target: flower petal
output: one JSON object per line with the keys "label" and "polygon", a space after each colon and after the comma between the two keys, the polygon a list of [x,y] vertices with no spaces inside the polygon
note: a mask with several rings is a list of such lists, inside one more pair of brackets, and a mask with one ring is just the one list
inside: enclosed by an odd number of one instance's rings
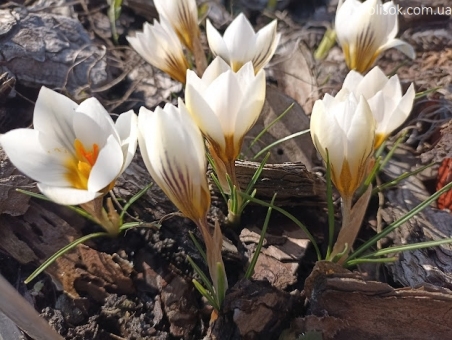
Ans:
{"label": "flower petal", "polygon": [[187,82],[185,93],[186,106],[191,116],[205,136],[220,146],[218,147],[225,148],[225,141],[222,127],[219,118],[205,100],[202,94],[198,92],[196,88],[189,82]]}
{"label": "flower petal", "polygon": [[386,136],[390,135],[394,131],[402,125],[406,120],[411,112],[415,95],[414,85],[412,83],[407,91],[398,104],[393,110],[388,118],[383,120],[381,123],[379,122],[376,130],[377,134],[382,134]]}
{"label": "flower petal", "polygon": [[254,48],[254,55],[252,60],[254,67],[256,73],[266,65],[270,60],[274,54],[278,45],[281,35],[277,33],[277,21],[273,20],[272,22],[265,26],[257,32],[256,37],[256,45]]}
{"label": "flower petal", "polygon": [[[263,69],[257,73],[256,77],[252,76],[250,77],[254,80],[249,84],[247,89],[244,89],[243,101],[238,113],[238,116],[235,122],[234,131],[234,142],[237,143],[242,140],[245,135],[252,127],[258,119],[263,107],[265,101],[266,89],[265,71]],[[252,63],[250,61],[242,67],[241,71],[248,68],[250,73],[254,72]],[[239,77],[239,83],[242,81]],[[243,80],[242,83],[246,81]]]}
{"label": "flower petal", "polygon": [[416,55],[414,48],[409,44],[399,39],[394,39],[387,42],[387,43],[383,45],[379,48],[379,52],[381,52],[391,48],[396,48],[407,56],[412,59],[415,59]]}
{"label": "flower petal", "polygon": [[209,65],[205,71],[202,77],[202,81],[206,87],[208,86],[217,78],[222,74],[232,69],[230,67],[221,57],[216,57]]}
{"label": "flower petal", "polygon": [[231,62],[228,48],[225,43],[222,36],[220,34],[213,26],[208,18],[206,21],[206,33],[209,46],[212,52],[215,56],[219,56],[223,59],[228,63]]}
{"label": "flower petal", "polygon": [[361,81],[353,92],[358,99],[360,95],[363,95],[367,100],[371,98],[376,93],[384,88],[388,83],[388,78],[380,68],[376,66],[367,73],[365,77],[363,77]]}
{"label": "flower petal", "polygon": [[138,119],[136,114],[131,110],[121,114],[116,121],[115,125],[119,136],[122,150],[124,157],[124,163],[121,172],[125,170],[129,165],[133,158],[135,154],[137,146],[138,126]]}
{"label": "flower petal", "polygon": [[91,170],[88,181],[88,190],[96,192],[103,189],[109,185],[118,177],[123,166],[124,159],[121,146],[113,135],[110,135],[102,149],[99,152],[96,162]]}
{"label": "flower petal", "polygon": [[[65,176],[67,170],[64,164],[66,159],[72,157],[70,153],[57,141],[52,139],[36,130],[26,129],[16,129],[0,135],[0,144],[5,151],[12,163],[23,173],[34,180],[55,186],[68,186],[70,185]],[[46,139],[46,143],[49,149],[43,149],[42,144],[42,139]]]}
{"label": "flower petal", "polygon": [[85,190],[63,187],[50,186],[42,183],[38,183],[37,185],[39,189],[43,194],[56,203],[64,205],[77,205],[91,201],[97,197],[101,196],[101,193],[96,192],[92,192]]}
{"label": "flower petal", "polygon": [[35,129],[40,131],[57,141],[68,150],[73,150],[73,142],[75,139],[75,135],[72,124],[73,118],[78,105],[67,97],[45,87],[42,87],[39,93],[34,110],[33,123]]}
{"label": "flower petal", "polygon": [[91,98],[87,99],[80,104],[75,115],[74,114],[73,126],[76,138],[80,140],[85,146],[96,144],[101,148],[104,146],[109,136],[113,135],[119,143],[119,137],[115,128],[114,123],[109,114],[96,98]]}
{"label": "flower petal", "polygon": [[256,35],[252,26],[244,14],[240,13],[232,22],[225,31],[223,38],[226,45],[228,47],[231,66],[236,72],[240,68],[239,66],[236,70],[232,64],[236,63],[242,65],[251,59],[254,54],[253,48],[255,47]]}

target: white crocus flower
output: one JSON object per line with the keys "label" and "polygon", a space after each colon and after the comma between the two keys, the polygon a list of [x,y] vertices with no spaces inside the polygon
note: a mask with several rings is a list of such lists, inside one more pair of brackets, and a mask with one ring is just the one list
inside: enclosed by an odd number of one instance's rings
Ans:
{"label": "white crocus flower", "polygon": [[345,0],[343,3],[340,1],[337,9],[335,21],[335,28],[337,35],[337,39],[343,50],[346,62],[349,69],[364,73],[371,68],[378,57],[384,51],[391,48],[397,48],[411,59],[415,59],[415,53],[413,47],[404,41],[395,38],[398,32],[398,24],[397,7],[392,1],[382,4],[381,0],[369,0],[362,2],[355,0]]}
{"label": "white crocus flower", "polygon": [[187,79],[185,95],[187,109],[207,140],[211,153],[214,158],[223,188],[228,193],[225,173],[226,171],[235,183],[234,163],[240,152],[245,134],[252,128],[259,116],[265,100],[266,86],[264,69],[255,74],[251,62],[246,63],[236,74],[220,57],[216,57],[206,70],[201,79],[192,71],[187,71]]}
{"label": "white crocus flower", "polygon": [[226,276],[221,255],[222,237],[220,229],[217,225],[212,236],[207,223],[207,213],[210,207],[211,198],[206,176],[207,164],[203,139],[200,131],[191,118],[180,97],[177,107],[167,103],[164,108],[157,107],[154,112],[142,107],[139,113],[138,122],[139,130],[138,139],[144,162],[153,179],[181,212],[185,216],[191,219],[199,228],[203,237],[206,247],[207,260],[211,277],[218,295],[224,296],[224,292],[227,288],[227,281],[224,291],[219,292],[219,282],[220,278],[218,270],[218,264],[222,272],[221,276],[224,281]]}
{"label": "white crocus flower", "polygon": [[104,194],[112,188],[116,179],[130,163],[136,150],[137,140],[137,118],[133,111],[129,111],[120,115],[115,124],[107,112],[95,98],[90,98],[84,101],[79,105],[66,97],[44,87],[40,91],[35,107],[33,121],[34,129],[15,129],[0,136],[0,144],[12,162],[21,172],[38,182],[38,187],[42,193],[58,204],[74,205],[86,203]]}
{"label": "white crocus flower", "polygon": [[367,173],[369,161],[373,151],[375,127],[375,121],[369,106],[362,95],[358,101],[353,94],[344,89],[334,97],[326,94],[324,98],[315,102],[312,113],[310,126],[313,143],[325,162],[327,162],[327,150],[331,169],[331,177],[334,184],[344,199],[350,200],[354,193],[358,189]]}
{"label": "white crocus flower", "polygon": [[242,12],[232,22],[225,31],[223,37],[220,34],[212,25],[208,19],[207,21],[206,30],[209,46],[214,55],[222,57],[231,67],[236,73],[246,62],[251,61],[257,74],[270,60],[275,52],[281,35],[276,33],[277,25],[277,20],[273,21],[255,33],[253,27]]}
{"label": "white crocus flower", "polygon": [[210,206],[210,195],[206,175],[206,163],[205,150],[202,136],[198,128],[193,122],[182,101],[179,99],[179,108],[167,103],[164,108],[157,107],[154,112],[142,107],[139,112],[138,121],[139,131],[138,138],[141,151],[146,167],[154,180],[182,213],[187,217],[197,222],[204,218]]}
{"label": "white crocus flower", "polygon": [[198,15],[196,0],[153,0],[161,20],[163,18],[169,22],[179,38],[190,51],[193,51],[194,47],[194,40],[199,36]]}
{"label": "white crocus flower", "polygon": [[343,83],[343,87],[349,91],[354,93],[356,97],[364,96],[368,103],[376,121],[376,129],[375,148],[378,148],[385,139],[395,130],[402,125],[410,114],[415,96],[414,86],[412,83],[406,92],[403,96],[399,77],[395,75],[388,79],[379,67],[375,67],[364,76],[354,71],[350,71]]}
{"label": "white crocus flower", "polygon": [[138,32],[135,37],[128,36],[127,39],[132,47],[136,50],[139,55],[149,63],[168,74],[174,79],[185,84],[186,72],[189,66],[183,51],[182,45],[172,27],[167,23],[165,19],[161,19],[161,23],[154,19],[154,26],[147,22],[143,25],[143,32]]}

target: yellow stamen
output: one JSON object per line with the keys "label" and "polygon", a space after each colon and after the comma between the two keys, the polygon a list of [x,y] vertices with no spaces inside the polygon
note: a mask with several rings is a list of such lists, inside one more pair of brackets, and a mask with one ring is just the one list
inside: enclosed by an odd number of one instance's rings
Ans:
{"label": "yellow stamen", "polygon": [[74,142],[75,153],[75,157],[71,157],[67,162],[66,166],[67,170],[66,176],[67,180],[71,183],[74,188],[87,190],[88,186],[88,181],[90,173],[97,159],[99,152],[99,146],[95,142],[92,146],[91,150],[85,148],[85,147],[80,140],[76,139]]}

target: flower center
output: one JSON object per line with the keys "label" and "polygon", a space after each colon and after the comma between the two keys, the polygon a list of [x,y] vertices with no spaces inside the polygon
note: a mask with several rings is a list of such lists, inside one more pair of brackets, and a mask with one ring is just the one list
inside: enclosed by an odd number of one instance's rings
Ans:
{"label": "flower center", "polygon": [[76,139],[74,142],[76,157],[71,157],[68,161],[66,166],[67,170],[66,177],[73,187],[79,189],[88,189],[88,179],[91,171],[97,159],[99,152],[99,147],[96,143],[92,145],[91,149],[87,149],[80,140]]}

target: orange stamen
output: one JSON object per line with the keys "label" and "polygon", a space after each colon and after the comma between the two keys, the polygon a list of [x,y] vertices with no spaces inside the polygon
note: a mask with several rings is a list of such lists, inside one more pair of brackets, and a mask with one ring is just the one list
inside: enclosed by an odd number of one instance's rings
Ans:
{"label": "orange stamen", "polygon": [[66,167],[68,170],[66,177],[73,187],[79,189],[87,189],[89,175],[97,159],[99,152],[99,146],[94,143],[91,150],[87,150],[83,144],[80,140],[76,139],[74,142],[75,154],[76,157],[71,157],[68,161]]}

